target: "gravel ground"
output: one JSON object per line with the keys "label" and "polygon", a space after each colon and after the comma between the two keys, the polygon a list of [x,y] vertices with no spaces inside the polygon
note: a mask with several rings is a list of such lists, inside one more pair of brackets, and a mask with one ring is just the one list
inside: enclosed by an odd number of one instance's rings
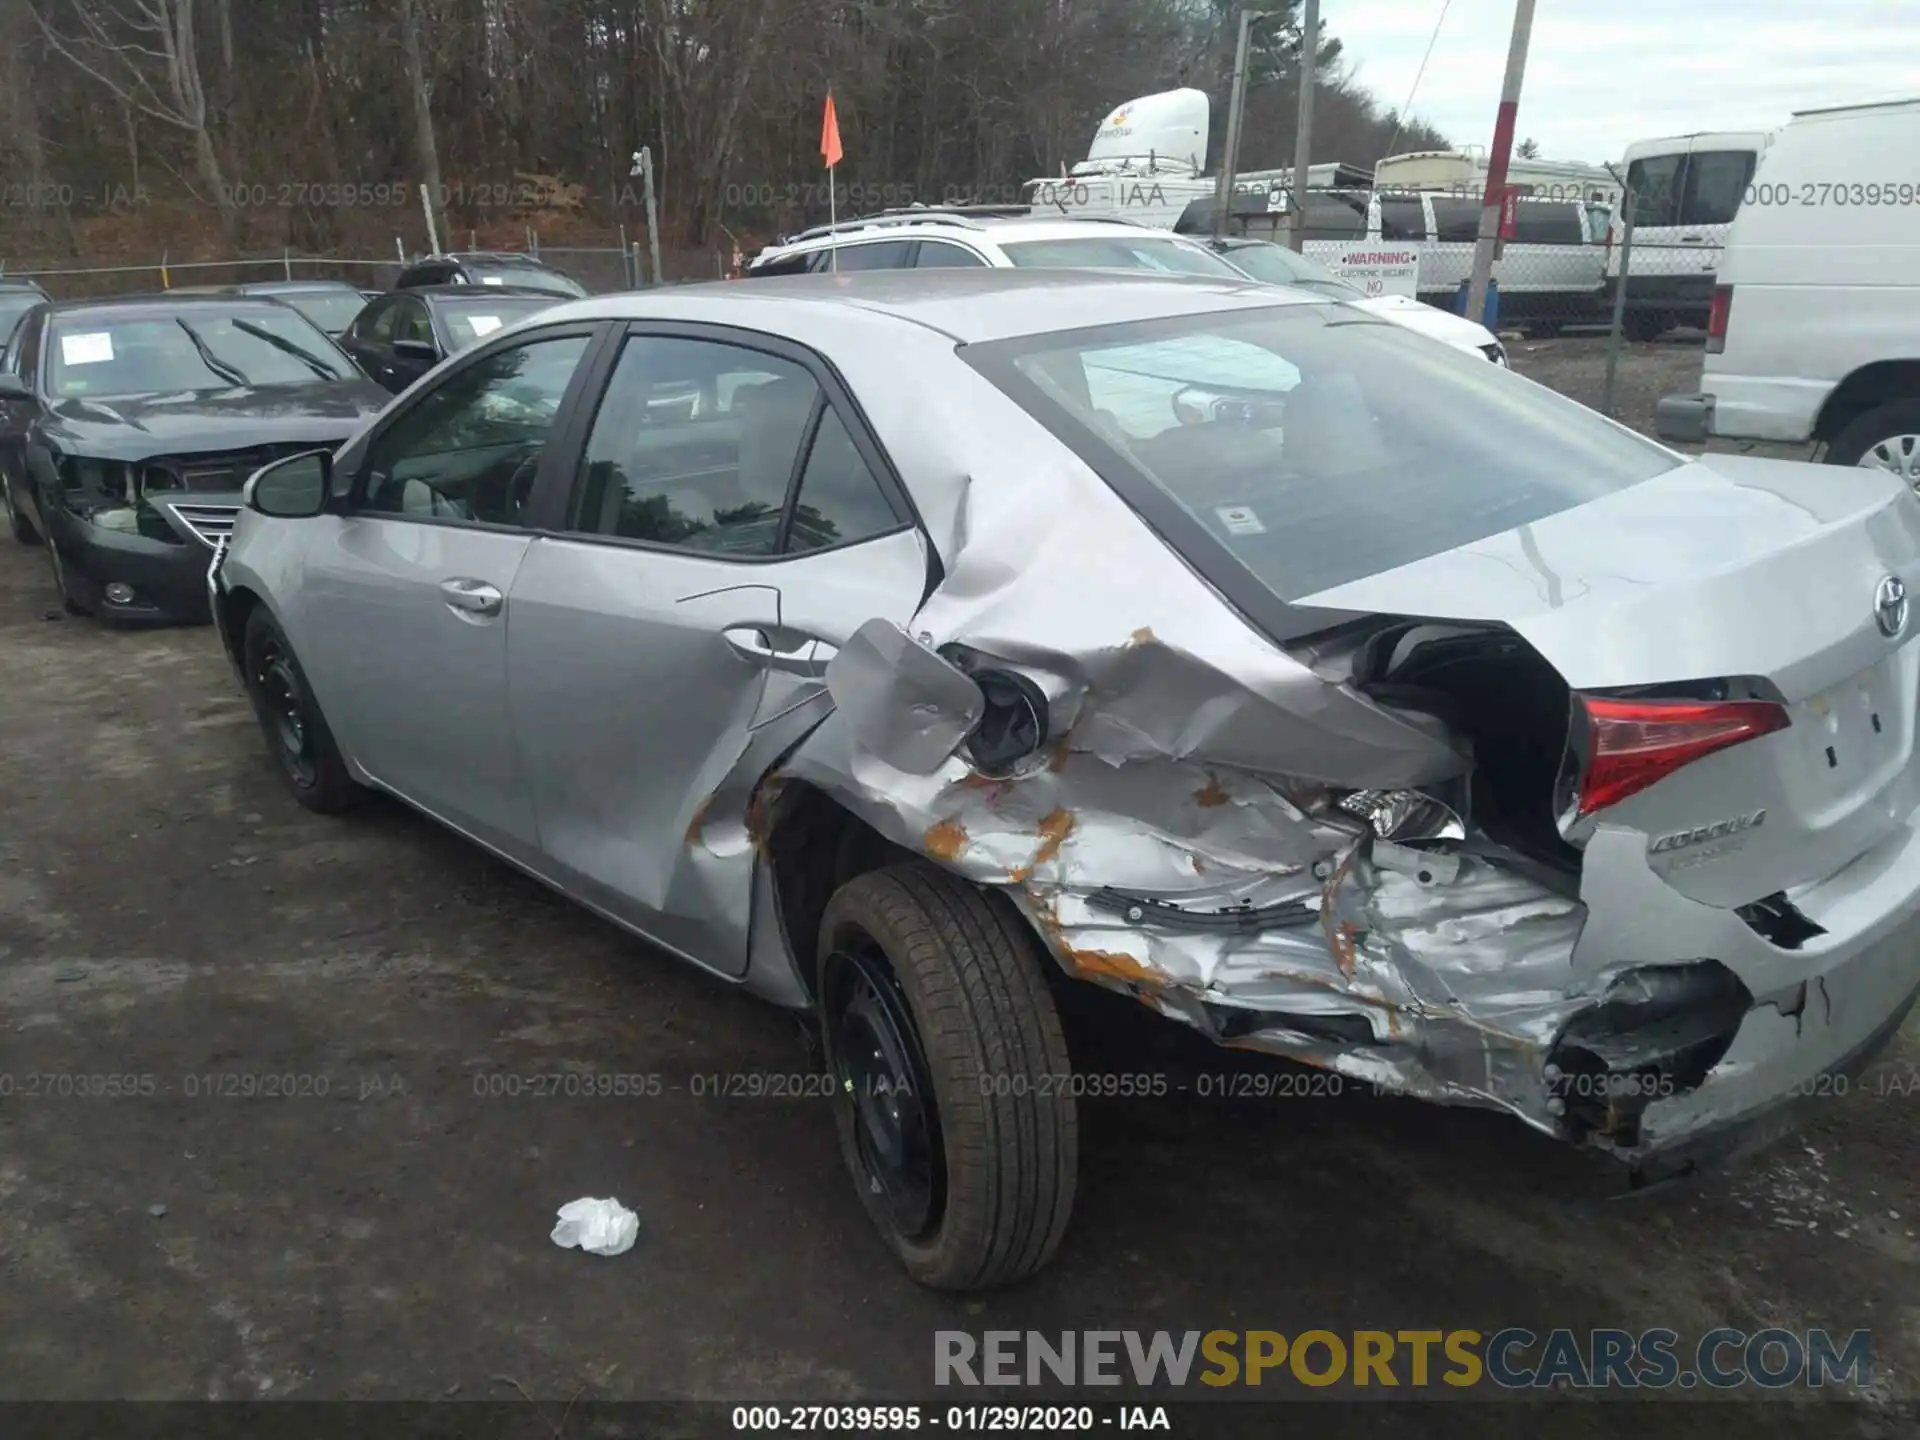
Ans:
{"label": "gravel ground", "polygon": [[[1718,1325],[1874,1331],[1880,1379],[1852,1404],[1663,1405],[1662,1432],[1719,1434],[1728,1423],[1823,1436],[1908,1434],[1920,1375],[1919,1035],[1911,1024],[1873,1076],[1823,1103],[1807,1132],[1736,1172],[1613,1200],[1591,1161],[1495,1116],[1360,1095],[1231,1102],[1197,1096],[1195,1075],[1236,1065],[1118,1001],[1073,1017],[1077,1063],[1173,1077],[1164,1099],[1087,1101],[1079,1207],[1058,1263],[1028,1285],[972,1302],[922,1292],[903,1280],[854,1203],[822,1101],[696,1098],[693,1076],[805,1072],[812,1054],[799,1022],[655,954],[393,803],[341,820],[309,816],[283,794],[211,631],[126,633],[55,615],[44,555],[0,544],[0,1343],[0,1398],[759,1399],[931,1398],[932,1332],[952,1328],[1333,1329],[1665,1326],[1694,1337]],[[555,1208],[581,1195],[616,1195],[640,1214],[639,1244],[619,1259],[593,1259],[548,1243]],[[1517,343],[1518,368],[1587,399],[1599,385],[1595,342]],[[1636,346],[1628,370],[1628,418],[1692,380],[1698,349]],[[1435,1403],[1417,1421],[1423,1435],[1534,1433],[1510,1408]],[[659,1094],[598,1097],[565,1093],[577,1075],[657,1076]],[[1625,1406],[1554,1407],[1572,1433],[1618,1430]],[[1316,1411],[1317,1431],[1379,1435],[1383,1411]]]}

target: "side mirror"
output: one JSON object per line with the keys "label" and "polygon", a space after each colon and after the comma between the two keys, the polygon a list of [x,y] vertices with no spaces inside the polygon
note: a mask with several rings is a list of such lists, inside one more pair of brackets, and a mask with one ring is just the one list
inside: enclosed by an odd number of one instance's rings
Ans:
{"label": "side mirror", "polygon": [[0,371],[0,403],[11,402],[37,403],[37,397],[30,386],[18,376],[10,372]]}
{"label": "side mirror", "polygon": [[394,353],[398,358],[428,365],[436,364],[440,358],[437,349],[432,343],[414,340],[394,340],[392,344]]}
{"label": "side mirror", "polygon": [[286,458],[255,471],[245,485],[243,495],[245,504],[262,514],[278,518],[309,518],[322,512],[331,489],[332,469],[332,452],[318,450]]}

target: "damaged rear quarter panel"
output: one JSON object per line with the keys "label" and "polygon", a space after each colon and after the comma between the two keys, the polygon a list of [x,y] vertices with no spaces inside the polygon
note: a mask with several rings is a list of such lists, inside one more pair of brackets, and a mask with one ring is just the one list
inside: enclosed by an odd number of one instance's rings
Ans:
{"label": "damaged rear quarter panel", "polygon": [[[1363,825],[1348,815],[1309,813],[1326,788],[1418,787],[1458,777],[1472,766],[1467,746],[1431,717],[1393,709],[1317,675],[1246,622],[1091,471],[1007,402],[978,430],[995,444],[961,444],[969,473],[956,481],[941,555],[946,574],[910,626],[926,653],[957,645],[1028,675],[1054,700],[1048,744],[1006,776],[980,774],[959,751],[929,774],[889,764],[883,718],[838,712],[782,765],[784,775],[823,789],[889,839],[982,884],[1008,889],[1069,972],[1125,992],[1212,1035],[1430,1097],[1503,1105],[1544,1126],[1539,1056],[1579,1001],[1569,998],[1570,957],[1584,908],[1483,861],[1465,860],[1444,888],[1376,868],[1362,852]],[[1133,923],[1088,901],[1103,888],[1205,911],[1296,902],[1320,913],[1321,924],[1198,932]],[[1372,1043],[1328,1039],[1327,1016],[1364,1029]],[[860,711],[887,694],[866,657]],[[904,712],[928,693],[918,681],[892,696]]]}

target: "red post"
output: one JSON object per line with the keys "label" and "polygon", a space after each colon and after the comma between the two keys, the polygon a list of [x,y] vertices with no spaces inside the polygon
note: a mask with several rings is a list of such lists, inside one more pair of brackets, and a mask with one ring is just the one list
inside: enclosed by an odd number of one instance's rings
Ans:
{"label": "red post", "polygon": [[1490,152],[1481,220],[1468,296],[1467,317],[1478,322],[1484,314],[1487,288],[1490,279],[1495,245],[1499,237],[1502,207],[1534,11],[1534,0],[1516,0],[1515,17],[1502,93]]}

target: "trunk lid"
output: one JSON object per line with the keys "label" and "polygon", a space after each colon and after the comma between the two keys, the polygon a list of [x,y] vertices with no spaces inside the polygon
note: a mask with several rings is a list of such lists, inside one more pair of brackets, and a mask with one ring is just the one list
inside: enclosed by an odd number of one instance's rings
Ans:
{"label": "trunk lid", "polygon": [[1713,455],[1547,519],[1306,597],[1305,606],[1506,625],[1526,639],[1575,691],[1604,691],[1726,679],[1753,680],[1785,702],[1789,726],[1702,757],[1599,813],[1599,823],[1644,831],[1652,864],[1677,889],[1708,904],[1736,906],[1831,875],[1903,823],[1920,802],[1915,713],[1920,677],[1916,616],[1879,603],[1889,578],[1920,594],[1920,501],[1898,481],[1872,470]]}

